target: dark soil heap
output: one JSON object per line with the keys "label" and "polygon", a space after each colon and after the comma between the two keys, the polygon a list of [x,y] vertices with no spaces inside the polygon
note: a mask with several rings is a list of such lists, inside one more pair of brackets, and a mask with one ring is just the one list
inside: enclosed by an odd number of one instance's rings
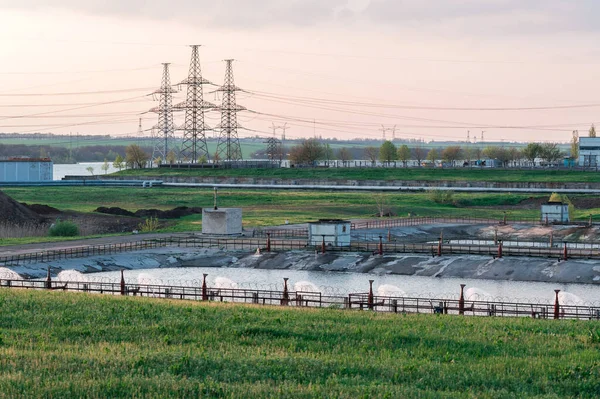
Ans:
{"label": "dark soil heap", "polygon": [[187,207],[178,207],[171,210],[163,211],[156,209],[141,209],[136,211],[135,213],[121,208],[115,207],[108,208],[104,207],[99,207],[93,212],[119,216],[125,216],[143,218],[173,219],[177,219],[183,217],[202,213],[202,208],[194,207],[191,208]]}
{"label": "dark soil heap", "polygon": [[32,210],[13,199],[0,191],[0,223],[7,225],[23,226],[28,225],[36,225],[44,222],[43,218]]}

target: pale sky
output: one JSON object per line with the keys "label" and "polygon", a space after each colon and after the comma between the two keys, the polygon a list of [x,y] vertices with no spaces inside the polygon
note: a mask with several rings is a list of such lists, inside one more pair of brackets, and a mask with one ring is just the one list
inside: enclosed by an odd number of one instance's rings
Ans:
{"label": "pale sky", "polygon": [[[140,115],[146,130],[156,124],[157,115],[142,113],[157,105],[149,94],[161,84],[162,62],[172,62],[171,79],[174,84],[186,78],[190,55],[189,44],[199,44],[204,77],[219,85],[223,83],[225,58],[233,58],[236,84],[248,92],[238,93],[238,102],[254,112],[240,113],[238,121],[252,131],[240,131],[240,136],[270,135],[272,122],[289,125],[288,138],[318,136],[344,138],[382,138],[381,125],[396,127],[396,137],[430,140],[466,140],[468,131],[479,140],[485,130],[485,140],[524,141],[569,141],[575,128],[584,136],[592,123],[600,124],[600,22],[600,2],[594,0],[223,0],[122,1],[100,0],[0,0],[0,132],[39,132],[126,135],[135,133]],[[215,126],[220,115],[209,114],[208,122]],[[214,94],[205,94],[206,101],[219,102]],[[186,92],[179,92],[174,102],[183,101]],[[181,125],[184,115],[176,114],[176,122]]]}

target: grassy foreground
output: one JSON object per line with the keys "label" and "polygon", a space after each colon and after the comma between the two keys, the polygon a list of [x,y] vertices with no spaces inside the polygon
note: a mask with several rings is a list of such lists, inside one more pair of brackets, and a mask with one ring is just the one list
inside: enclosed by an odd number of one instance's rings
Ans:
{"label": "grassy foreground", "polygon": [[236,177],[259,178],[308,179],[327,180],[332,179],[369,180],[394,180],[449,181],[474,181],[497,182],[600,182],[600,175],[596,172],[591,172],[564,170],[527,170],[480,168],[457,168],[453,169],[415,168],[312,168],[292,169],[288,168],[274,169],[233,169],[215,170],[211,169],[199,170],[171,169],[162,168],[158,169],[126,170],[114,174],[120,176],[154,176],[158,178],[165,176],[194,177]]}
{"label": "grassy foreground", "polygon": [[177,397],[378,398],[422,397],[429,398],[599,397],[600,393],[600,326],[591,322],[544,321],[527,319],[469,318],[441,316],[388,315],[330,310],[301,310],[168,301],[138,298],[107,297],[67,293],[34,292],[0,289],[0,398],[29,397],[71,398],[76,397]]}

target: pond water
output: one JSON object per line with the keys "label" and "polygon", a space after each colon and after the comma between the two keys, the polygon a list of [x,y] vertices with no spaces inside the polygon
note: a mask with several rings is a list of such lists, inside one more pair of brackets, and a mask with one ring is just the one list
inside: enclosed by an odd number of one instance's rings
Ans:
{"label": "pond water", "polygon": [[[60,180],[67,175],[86,176],[93,176],[87,169],[87,168],[92,166],[94,175],[104,175],[105,173],[101,168],[104,162],[91,162],[89,163],[67,164],[55,164],[53,170],[53,180]],[[111,161],[109,161],[109,168],[107,172],[108,174],[113,173],[119,171],[113,167]]]}
{"label": "pond water", "polygon": [[[318,291],[324,294],[341,295],[352,293],[368,292],[370,279],[375,280],[374,291],[381,296],[401,296],[431,298],[455,299],[459,297],[461,284],[466,284],[465,294],[467,299],[476,300],[490,300],[511,302],[544,303],[550,304],[554,302],[554,289],[562,290],[559,297],[563,305],[600,305],[600,285],[582,284],[563,284],[447,278],[433,278],[429,277],[330,272],[220,268],[164,268],[125,271],[127,283],[201,286],[203,272],[208,274],[207,282],[210,287],[283,290],[283,277],[289,278],[289,287],[295,291]],[[80,275],[81,280],[103,281],[120,280],[120,271]]]}

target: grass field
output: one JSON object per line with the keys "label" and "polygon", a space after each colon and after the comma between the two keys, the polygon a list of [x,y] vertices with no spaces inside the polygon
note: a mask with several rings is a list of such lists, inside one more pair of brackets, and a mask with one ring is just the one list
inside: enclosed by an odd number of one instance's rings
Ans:
{"label": "grass field", "polygon": [[0,398],[31,397],[150,398],[185,397],[236,398],[410,398],[549,398],[568,397],[595,398],[600,395],[600,328],[596,322],[582,322],[523,319],[471,318],[448,316],[389,315],[333,310],[307,310],[268,308],[223,304],[206,304],[137,298],[110,297],[56,292],[52,293],[0,289],[1,316],[0,321]]}
{"label": "grass field", "polygon": [[[526,195],[506,194],[454,194],[453,203],[445,204],[436,203],[428,193],[411,193],[377,194],[362,192],[282,191],[262,190],[224,190],[219,190],[219,203],[221,207],[242,207],[244,214],[244,225],[250,227],[283,224],[287,219],[292,223],[301,223],[322,218],[370,218],[376,216],[377,210],[376,198],[382,199],[396,215],[405,217],[410,213],[415,216],[432,216],[502,218],[505,212],[497,206],[513,205],[531,196]],[[165,210],[180,206],[197,207],[213,207],[213,191],[209,189],[167,188],[144,189],[138,188],[60,187],[36,187],[34,188],[8,188],[3,191],[20,202],[45,204],[63,210],[91,212],[100,206],[116,206],[132,211],[140,209],[156,208]],[[170,231],[182,231],[197,230],[201,221],[201,215],[182,218]],[[518,218],[533,218],[538,216],[539,210],[516,209],[507,212],[509,217]],[[600,214],[599,209],[575,214],[581,218],[586,218],[591,213]]]}
{"label": "grass field", "polygon": [[288,168],[274,169],[242,169],[214,170],[210,169],[202,170],[163,169],[125,170],[115,174],[121,176],[160,176],[221,177],[244,177],[267,178],[308,179],[389,180],[454,181],[518,182],[600,182],[600,173],[592,172],[561,170],[535,170],[471,169],[467,168],[453,169],[402,168],[343,168],[317,169],[313,168],[299,169]]}

